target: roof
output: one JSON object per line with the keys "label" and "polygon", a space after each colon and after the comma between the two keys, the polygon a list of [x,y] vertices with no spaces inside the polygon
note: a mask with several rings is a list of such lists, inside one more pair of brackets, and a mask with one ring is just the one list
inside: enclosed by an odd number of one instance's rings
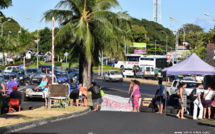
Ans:
{"label": "roof", "polygon": [[182,74],[180,75],[186,74],[190,74],[201,75],[199,74],[206,75],[215,75],[215,67],[212,66],[208,64],[202,60],[194,53],[190,56],[190,57],[176,65],[165,69],[161,71],[167,71],[167,74]]}

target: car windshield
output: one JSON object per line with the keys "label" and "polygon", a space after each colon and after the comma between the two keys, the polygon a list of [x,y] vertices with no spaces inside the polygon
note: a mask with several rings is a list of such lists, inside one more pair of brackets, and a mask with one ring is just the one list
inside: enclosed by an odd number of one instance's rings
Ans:
{"label": "car windshield", "polygon": [[131,68],[126,68],[123,70],[134,70]]}
{"label": "car windshield", "polygon": [[24,71],[21,71],[17,73],[20,75],[24,75]]}
{"label": "car windshield", "polygon": [[186,89],[187,88],[195,88],[196,87],[196,83],[194,82],[188,82],[186,83],[187,85]]}
{"label": "car windshield", "polygon": [[26,69],[27,73],[37,73],[37,69],[27,69],[27,71]]}
{"label": "car windshield", "polygon": [[4,79],[7,80],[11,79],[9,78],[11,77],[16,78],[16,75],[4,75]]}
{"label": "car windshield", "polygon": [[7,70],[12,70],[12,67],[7,67]]}
{"label": "car windshield", "polygon": [[110,74],[113,75],[118,75],[121,74],[117,71],[111,71]]}
{"label": "car windshield", "polygon": [[61,73],[56,73],[56,76],[62,76],[60,75],[65,76],[68,74],[65,72],[59,72]]}

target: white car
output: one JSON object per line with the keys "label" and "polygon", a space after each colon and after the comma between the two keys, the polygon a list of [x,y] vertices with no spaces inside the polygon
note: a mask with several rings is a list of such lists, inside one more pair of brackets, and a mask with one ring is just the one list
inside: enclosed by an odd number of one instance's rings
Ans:
{"label": "white car", "polygon": [[125,77],[129,76],[134,77],[134,73],[132,68],[124,68],[122,73],[123,73],[124,78]]}
{"label": "white car", "polygon": [[[166,90],[167,96],[174,94],[177,92],[178,86],[180,82],[183,82],[187,84],[187,88],[186,86],[185,90],[187,94],[188,97],[192,91],[196,86],[197,83],[199,83],[193,80],[174,80],[169,88],[167,85]],[[201,92],[205,91],[203,90],[205,89],[200,89]]]}
{"label": "white car", "polygon": [[8,66],[4,69],[4,73],[10,73],[15,71],[15,72],[19,70],[19,67],[17,66]]}
{"label": "white car", "polygon": [[104,80],[107,81],[111,81],[109,82],[116,81],[121,81],[122,82],[123,81],[123,77],[121,73],[119,71],[115,70],[109,70],[111,71],[106,71],[104,75]]}

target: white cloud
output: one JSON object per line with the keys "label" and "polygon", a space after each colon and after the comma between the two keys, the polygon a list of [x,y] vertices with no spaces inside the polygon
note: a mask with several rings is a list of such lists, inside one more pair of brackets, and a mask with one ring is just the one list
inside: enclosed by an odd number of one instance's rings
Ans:
{"label": "white cloud", "polygon": [[215,19],[213,17],[209,16],[202,16],[198,17],[195,21],[194,24],[201,26],[203,29],[204,27],[204,31],[207,32],[211,29],[214,28],[215,24]]}

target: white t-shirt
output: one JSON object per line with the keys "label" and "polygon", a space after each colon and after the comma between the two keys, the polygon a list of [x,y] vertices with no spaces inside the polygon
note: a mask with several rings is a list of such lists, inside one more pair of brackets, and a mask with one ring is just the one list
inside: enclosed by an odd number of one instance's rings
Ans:
{"label": "white t-shirt", "polygon": [[196,100],[198,101],[198,94],[199,92],[201,96],[201,90],[197,88],[196,89],[196,96],[197,96]]}
{"label": "white t-shirt", "polygon": [[204,93],[205,95],[206,93],[205,100],[211,100],[213,96],[214,94],[215,96],[215,92],[212,90],[205,90]]}

